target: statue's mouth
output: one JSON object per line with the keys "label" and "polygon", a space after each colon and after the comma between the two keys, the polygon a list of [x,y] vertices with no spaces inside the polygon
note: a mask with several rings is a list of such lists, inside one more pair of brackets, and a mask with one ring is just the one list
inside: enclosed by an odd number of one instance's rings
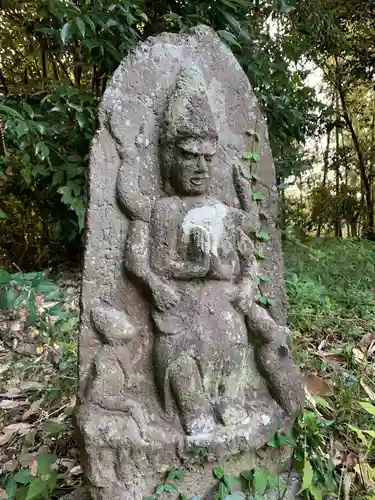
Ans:
{"label": "statue's mouth", "polygon": [[193,186],[200,186],[204,183],[205,179],[205,177],[203,176],[201,177],[197,177],[191,178],[191,181],[190,181]]}

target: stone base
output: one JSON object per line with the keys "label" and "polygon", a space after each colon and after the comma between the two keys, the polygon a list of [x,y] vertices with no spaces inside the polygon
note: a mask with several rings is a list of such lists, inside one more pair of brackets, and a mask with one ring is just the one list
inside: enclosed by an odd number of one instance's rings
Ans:
{"label": "stone base", "polygon": [[239,476],[243,471],[258,467],[266,470],[280,473],[290,468],[291,450],[285,449],[281,458],[279,449],[263,448],[279,429],[289,430],[292,424],[278,405],[271,400],[260,398],[248,407],[248,414],[242,425],[225,426],[219,425],[212,436],[186,436],[181,428],[172,420],[163,419],[138,402],[127,400],[127,412],[105,410],[96,405],[81,406],[77,416],[78,425],[85,452],[81,460],[85,475],[90,485],[90,492],[93,500],[141,500],[145,497],[153,495],[158,485],[164,481],[166,473],[172,469],[187,469],[186,476],[181,482],[181,492],[189,498],[195,496],[208,497],[218,484],[212,473],[212,466],[220,466],[229,474]]}
{"label": "stone base", "polygon": [[[261,497],[265,500],[296,500],[299,498],[297,494],[300,488],[301,483],[300,476],[296,473],[286,474],[281,476],[288,486],[284,489],[267,491]],[[122,496],[117,497],[107,496],[105,491],[102,492],[100,496],[95,495],[91,498],[88,487],[82,487],[64,496],[58,500],[92,500],[92,498],[99,498],[103,500],[108,500],[138,498],[137,496],[131,496],[127,493],[123,492]],[[192,483],[195,473],[190,474],[188,471],[186,478],[178,484],[182,493],[187,495],[189,498],[193,497],[195,491],[199,492],[195,496],[203,497],[207,500],[210,500],[214,497],[216,489],[214,484],[204,495],[202,492],[201,485],[192,488]],[[247,495],[239,491],[236,491],[236,496],[239,500],[242,498],[246,500]]]}
{"label": "stone base", "polygon": [[84,487],[80,487],[74,491],[59,498],[59,500],[91,500],[88,488]]}

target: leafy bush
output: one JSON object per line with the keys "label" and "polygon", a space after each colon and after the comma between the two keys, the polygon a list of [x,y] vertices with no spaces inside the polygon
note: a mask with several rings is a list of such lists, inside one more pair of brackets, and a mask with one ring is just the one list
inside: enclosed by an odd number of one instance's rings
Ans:
{"label": "leafy bush", "polygon": [[251,0],[217,0],[213,9],[212,2],[143,2],[124,0],[100,0],[93,2],[62,0],[52,2],[45,0],[14,1],[1,7],[0,50],[2,61],[0,76],[0,119],[3,123],[5,152],[0,144],[0,258],[8,268],[15,264],[25,271],[45,268],[62,260],[77,257],[81,239],[86,204],[87,168],[90,141],[94,133],[97,105],[113,71],[139,40],[164,31],[179,31],[202,22],[210,26],[234,49],[235,54],[247,73],[269,119],[271,138],[280,179],[297,167],[298,145],[316,126],[316,98],[304,81],[305,74],[289,64],[293,57],[290,37],[272,35],[263,27],[269,19],[286,20],[291,8],[280,7],[270,0],[255,6]]}
{"label": "leafy bush", "polygon": [[339,240],[326,238],[322,239],[311,239],[306,244],[296,240],[286,242],[285,248],[286,264],[285,278],[290,305],[290,322],[295,328],[304,332],[314,332],[318,334],[330,329],[341,329],[348,333],[347,324],[351,325],[350,331],[357,331],[357,336],[370,325],[375,325],[375,309],[374,296],[371,290],[374,286],[375,266],[375,245],[371,242],[351,239]]}

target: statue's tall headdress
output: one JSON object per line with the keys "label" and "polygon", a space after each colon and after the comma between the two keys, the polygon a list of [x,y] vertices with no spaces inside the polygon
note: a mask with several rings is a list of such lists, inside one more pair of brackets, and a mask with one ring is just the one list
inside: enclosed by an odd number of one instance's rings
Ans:
{"label": "statue's tall headdress", "polygon": [[208,101],[206,85],[201,71],[197,66],[193,65],[191,67],[184,69],[179,73],[175,87],[168,101],[165,113],[165,118],[163,138],[163,143],[171,143],[186,137],[204,137],[217,138],[217,132],[214,119],[211,108]]}
{"label": "statue's tall headdress", "polygon": [[181,70],[177,78],[176,84],[167,103],[164,118],[164,122],[160,139],[162,151],[161,162],[161,170],[164,183],[164,188],[166,192],[171,191],[171,167],[174,161],[175,145],[180,141],[189,138],[208,138],[217,140],[218,136],[212,111],[208,100],[207,91],[203,75],[198,66],[192,65],[191,67]]}

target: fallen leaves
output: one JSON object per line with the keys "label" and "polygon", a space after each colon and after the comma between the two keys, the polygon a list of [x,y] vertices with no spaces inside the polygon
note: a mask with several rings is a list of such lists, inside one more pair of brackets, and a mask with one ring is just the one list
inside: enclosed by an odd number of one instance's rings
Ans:
{"label": "fallen leaves", "polygon": [[327,381],[317,375],[313,374],[306,374],[305,377],[305,383],[308,390],[312,395],[318,396],[322,397],[331,395],[333,391],[331,387]]}
{"label": "fallen leaves", "polygon": [[28,405],[28,403],[24,401],[18,400],[9,399],[5,399],[0,401],[0,409],[4,410],[8,410],[18,408],[23,406]]}
{"label": "fallen leaves", "polygon": [[[64,475],[59,480],[59,485],[73,490],[81,481],[82,470],[79,464],[79,455],[72,430],[71,417],[75,403],[73,374],[67,371],[74,365],[76,353],[75,332],[77,328],[79,308],[79,286],[76,273],[73,280],[66,281],[66,275],[59,285],[61,292],[58,300],[38,292],[33,294],[38,315],[36,323],[29,327],[27,323],[28,309],[24,308],[0,313],[0,375],[1,379],[0,400],[0,476],[13,476],[20,471],[31,470],[34,477],[37,473],[37,467],[42,453],[52,457],[52,450],[57,451],[52,466],[55,471]],[[46,324],[56,324],[56,320],[60,322],[58,327],[53,326],[59,335],[51,337],[46,329]],[[61,358],[68,361],[67,368],[61,368]],[[0,488],[0,499],[9,497]],[[70,386],[65,383],[64,376],[73,380]]]}
{"label": "fallen leaves", "polygon": [[0,446],[3,446],[9,443],[12,439],[15,434],[15,431],[7,431],[7,432],[0,434]]}
{"label": "fallen leaves", "polygon": [[358,343],[359,350],[360,348],[362,352],[367,353],[368,356],[373,354],[375,350],[375,332],[370,332],[366,334],[365,334]]}
{"label": "fallen leaves", "polygon": [[21,434],[24,434],[29,431],[32,427],[30,424],[21,422],[17,422],[17,423],[10,424],[3,428],[3,432],[7,433],[8,432],[17,432]]}
{"label": "fallen leaves", "polygon": [[321,359],[322,357],[322,361],[331,367],[335,369],[340,369],[347,361],[346,357],[342,354],[326,352],[318,352],[317,354]]}

